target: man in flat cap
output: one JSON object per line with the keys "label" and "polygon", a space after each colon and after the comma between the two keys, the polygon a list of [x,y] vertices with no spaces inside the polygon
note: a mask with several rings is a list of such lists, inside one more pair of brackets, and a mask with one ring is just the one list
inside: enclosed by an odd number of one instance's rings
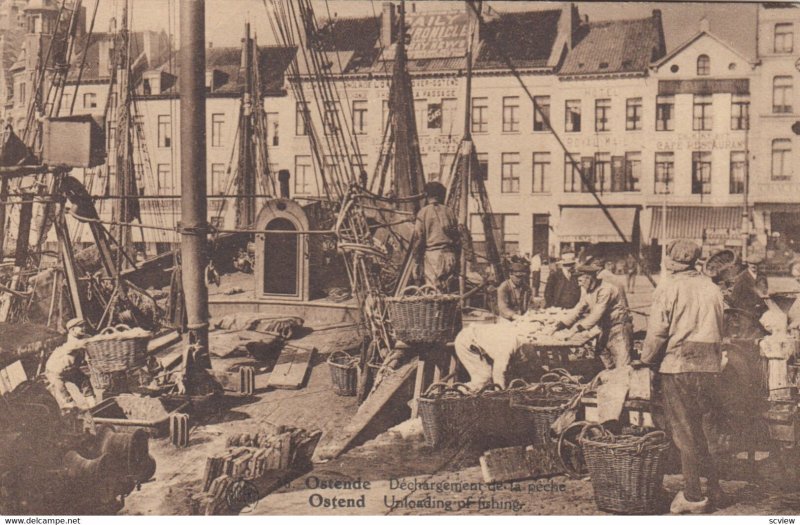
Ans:
{"label": "man in flat cap", "polygon": [[531,289],[528,285],[528,266],[520,262],[515,262],[511,264],[509,278],[500,285],[497,290],[497,294],[498,312],[500,316],[510,321],[512,321],[526,312],[529,308],[531,296]]}
{"label": "man in flat cap", "polygon": [[729,299],[730,306],[748,312],[757,320],[769,309],[765,301],[768,296],[768,288],[766,276],[760,270],[760,266],[763,262],[763,257],[756,254],[751,254],[745,259],[746,269],[737,276],[734,282]]}
{"label": "man in flat cap", "polygon": [[46,362],[45,375],[50,385],[51,391],[62,409],[75,407],[75,402],[66,387],[67,382],[75,384],[79,389],[86,384],[87,378],[80,368],[84,361],[86,330],[86,322],[80,318],[75,318],[68,321],[65,326],[67,333],[67,341],[53,351]]}
{"label": "man in flat cap", "polygon": [[630,364],[632,347],[632,324],[626,294],[618,284],[599,279],[598,274],[603,268],[598,261],[593,260],[577,266],[578,281],[582,290],[582,296],[577,305],[569,311],[565,319],[558,323],[557,329],[568,328],[575,332],[591,330],[596,327],[601,330],[597,345],[600,352],[600,358],[607,369],[622,367]]}
{"label": "man in flat cap", "polygon": [[417,275],[419,279],[443,292],[449,292],[454,291],[457,284],[458,266],[458,259],[460,248],[460,234],[455,216],[452,210],[444,205],[446,194],[446,189],[440,182],[432,181],[425,184],[426,204],[417,214],[415,225],[415,253],[418,261],[423,261],[418,266]]}
{"label": "man in flat cap", "polygon": [[667,247],[666,269],[671,273],[655,290],[641,357],[641,363],[657,369],[661,376],[661,384],[667,427],[681,456],[684,489],[678,493],[671,505],[671,513],[701,513],[708,509],[710,497],[703,497],[700,481],[701,469],[706,471],[709,494],[713,499],[720,496],[719,480],[702,423],[705,415],[713,413],[716,403],[715,388],[722,365],[721,343],[724,306],[723,296],[718,286],[697,271],[695,264],[700,254],[700,248],[692,241],[676,240]]}

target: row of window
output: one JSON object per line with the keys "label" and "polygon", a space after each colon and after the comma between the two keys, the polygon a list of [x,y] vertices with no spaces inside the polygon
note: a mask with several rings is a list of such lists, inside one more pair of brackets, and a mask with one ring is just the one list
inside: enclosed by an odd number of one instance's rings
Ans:
{"label": "row of window", "polygon": [[[456,99],[443,99],[439,104],[428,104],[423,100],[414,102],[418,129],[441,129],[443,133],[451,134],[456,118]],[[712,95],[694,95],[693,104],[692,129],[696,131],[711,131],[713,123]],[[779,76],[774,78],[773,113],[789,113],[793,112],[792,99],[792,76]],[[520,96],[508,96],[502,98],[502,131],[508,133],[521,132],[520,107]],[[655,131],[673,131],[675,116],[675,96],[658,96],[656,102]],[[733,95],[731,101],[730,130],[749,130],[749,97],[741,95]],[[472,118],[471,129],[473,133],[489,133],[489,110],[488,97],[474,97],[472,101]],[[576,133],[584,130],[581,100],[572,99],[564,101],[564,132]],[[550,96],[536,96],[534,100],[534,110],[532,128],[533,132],[545,132],[550,130]],[[625,129],[629,131],[642,130],[643,114],[643,98],[626,98],[625,107]],[[595,99],[594,114],[594,131],[599,132],[611,131],[612,99]],[[352,102],[351,129],[355,135],[365,135],[368,129],[367,100],[357,100]],[[329,103],[324,114],[324,131],[329,134],[335,134],[342,126],[338,103]],[[211,117],[211,147],[220,147],[224,145],[223,131],[225,123],[225,114],[215,112]],[[171,120],[169,115],[159,115],[157,119],[158,147],[171,147]],[[272,147],[280,145],[278,113],[265,113],[265,124],[268,142]],[[295,135],[307,135],[310,112],[306,103],[298,102],[296,108]],[[387,126],[388,104],[384,100],[382,127]]]}
{"label": "row of window", "polygon": [[[569,193],[589,192],[591,187],[599,193],[636,192],[641,190],[642,167],[641,152],[627,152],[619,157],[602,152],[582,157],[579,153],[565,154],[564,163],[564,192]],[[654,164],[654,194],[668,194],[673,192],[675,177],[675,157],[673,152],[656,152]],[[530,175],[531,193],[550,193],[552,189],[551,152],[533,152]],[[697,151],[692,153],[692,194],[711,194],[711,151]],[[501,153],[501,193],[520,193],[522,176],[520,153],[516,152]],[[771,177],[773,181],[790,181],[792,174],[791,155],[791,139],[775,139],[772,144],[772,160]],[[297,155],[294,164],[294,193],[302,195],[311,194],[315,190],[316,178],[311,156]],[[729,194],[743,194],[748,168],[747,154],[743,151],[731,151],[730,155],[729,174]],[[208,191],[212,196],[230,193],[228,172],[225,164],[212,163],[209,175]],[[158,194],[170,194],[176,190],[170,164],[157,164]],[[454,154],[441,154],[439,180],[446,180]],[[339,166],[338,159],[326,155],[324,169],[331,175]],[[351,161],[354,170],[358,171],[367,165],[364,156],[354,155]],[[479,153],[479,161],[484,179],[488,176],[488,154]],[[137,180],[141,180],[142,168],[138,163],[136,169]]]}
{"label": "row of window", "polygon": [[[609,153],[598,153],[584,158],[576,153],[564,155],[564,193],[576,193],[594,191],[604,193],[613,192],[639,192],[642,170],[641,152],[626,152],[624,156],[613,156]],[[655,158],[654,194],[672,194],[674,182],[674,152],[657,152]],[[711,152],[692,152],[692,194],[709,194],[711,190]],[[534,152],[532,157],[531,193],[549,193],[551,189],[551,154],[547,152]],[[520,193],[520,153],[501,153],[501,193]],[[733,194],[743,194],[747,170],[747,160],[745,151],[733,151],[730,155],[730,169],[729,192]],[[788,158],[780,157],[780,170],[788,169]]]}
{"label": "row of window", "polygon": [[[713,118],[711,95],[695,95],[693,102],[693,130],[700,131],[711,130]],[[656,122],[655,127],[657,131],[674,131],[675,102],[673,96],[658,96],[656,104]],[[731,105],[730,130],[749,130],[749,99],[745,96],[733,95]],[[503,97],[502,132],[520,132],[520,97]],[[583,131],[582,100],[566,100],[564,104],[564,131],[568,133]],[[533,131],[549,131],[550,115],[550,96],[534,97]],[[643,98],[630,98],[626,100],[625,115],[625,129],[629,131],[642,130],[643,112]],[[473,98],[472,133],[487,133],[489,128],[488,121],[488,97]],[[594,131],[599,132],[611,131],[611,99],[596,99],[594,110]]]}

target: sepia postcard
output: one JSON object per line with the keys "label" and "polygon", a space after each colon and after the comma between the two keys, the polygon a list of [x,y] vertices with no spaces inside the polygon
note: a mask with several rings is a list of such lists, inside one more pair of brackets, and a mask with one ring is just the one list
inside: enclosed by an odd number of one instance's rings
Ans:
{"label": "sepia postcard", "polygon": [[294,516],[759,516],[773,524],[793,523],[800,510],[800,184],[800,49],[800,4],[792,2],[605,2],[346,0],[0,0],[0,513],[6,523],[66,525],[111,517]]}

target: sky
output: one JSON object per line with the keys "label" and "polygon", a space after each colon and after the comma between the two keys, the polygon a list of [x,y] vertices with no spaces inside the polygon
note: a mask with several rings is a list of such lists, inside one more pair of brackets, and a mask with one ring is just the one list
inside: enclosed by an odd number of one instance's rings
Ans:
{"label": "sky", "polygon": [[[668,52],[692,37],[699,29],[700,20],[705,17],[709,20],[711,32],[751,58],[755,55],[755,20],[756,4],[744,2],[691,3],[690,2],[576,2],[581,15],[588,15],[590,20],[637,18],[651,16],[653,9],[661,9]],[[261,44],[274,44],[265,9],[271,0],[206,0],[206,40],[217,46],[238,46],[243,33],[244,22],[250,20],[253,31]],[[163,30],[173,34],[177,43],[179,31],[177,22],[180,0],[130,0],[133,29]],[[340,17],[372,16],[381,12],[382,0],[311,0],[318,20],[328,18],[328,14]],[[560,3],[533,1],[487,1],[497,12],[559,8]],[[108,31],[110,18],[116,16],[119,21],[123,0],[100,0],[95,30]],[[465,5],[457,0],[407,1],[407,9],[428,10],[457,9]],[[94,1],[83,1],[90,16]]]}

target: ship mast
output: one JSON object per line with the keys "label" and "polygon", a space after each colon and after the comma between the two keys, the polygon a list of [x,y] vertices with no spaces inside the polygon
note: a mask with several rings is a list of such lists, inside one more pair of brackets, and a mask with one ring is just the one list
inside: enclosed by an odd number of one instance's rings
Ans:
{"label": "ship mast", "polygon": [[181,163],[181,222],[180,226],[182,265],[182,280],[185,296],[187,317],[188,339],[183,355],[185,375],[184,384],[188,393],[192,394],[193,374],[201,369],[211,369],[208,345],[208,292],[205,276],[205,270],[208,264],[207,239],[209,228],[207,221],[207,190],[205,121],[206,117],[205,94],[205,4],[204,0],[180,0],[180,76],[179,81],[180,99]]}
{"label": "ship mast", "polygon": [[240,122],[239,161],[237,183],[236,216],[236,226],[240,229],[252,229],[255,220],[256,210],[256,172],[253,135],[254,84],[253,80],[254,64],[253,58],[254,53],[252,41],[250,34],[250,25],[248,21],[245,25],[242,52],[242,71],[244,78],[244,84],[241,103]]}

